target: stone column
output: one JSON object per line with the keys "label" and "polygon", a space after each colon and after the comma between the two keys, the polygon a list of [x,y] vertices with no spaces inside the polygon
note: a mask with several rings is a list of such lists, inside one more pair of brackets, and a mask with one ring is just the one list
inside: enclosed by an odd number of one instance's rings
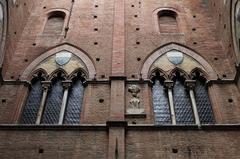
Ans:
{"label": "stone column", "polygon": [[38,126],[41,122],[41,120],[43,113],[44,109],[47,96],[49,88],[51,87],[51,81],[42,81],[43,93],[40,105],[37,116],[36,123]]}
{"label": "stone column", "polygon": [[176,118],[174,106],[173,91],[174,82],[170,80],[166,80],[164,83],[165,87],[168,91],[168,96],[170,109],[171,115],[172,124],[175,125],[176,125]]}
{"label": "stone column", "polygon": [[194,80],[186,80],[185,83],[188,89],[189,89],[190,97],[192,105],[192,107],[195,119],[195,123],[199,126],[201,125],[198,113],[197,108],[195,97],[194,90],[196,85],[196,81]]}
{"label": "stone column", "polygon": [[72,81],[63,81],[62,83],[64,90],[64,92],[62,102],[60,114],[58,125],[59,123],[60,125],[63,124],[64,117],[67,103],[68,97],[69,88],[71,87]]}

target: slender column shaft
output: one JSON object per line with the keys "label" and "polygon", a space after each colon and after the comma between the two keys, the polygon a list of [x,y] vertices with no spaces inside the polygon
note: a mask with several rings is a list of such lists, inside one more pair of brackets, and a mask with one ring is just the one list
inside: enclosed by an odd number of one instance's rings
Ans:
{"label": "slender column shaft", "polygon": [[167,88],[168,92],[168,97],[170,109],[171,116],[171,120],[173,125],[176,125],[176,118],[174,106],[173,91],[172,92],[174,84],[173,81],[167,80],[165,82],[165,87]]}
{"label": "slender column shaft", "polygon": [[198,113],[197,108],[195,97],[194,92],[191,88],[190,91],[190,96],[192,104],[192,106],[194,114],[196,124],[200,126],[200,121]]}
{"label": "slender column shaft", "polygon": [[173,95],[172,89],[168,89],[169,104],[170,106],[171,116],[172,124],[175,125],[176,125],[176,117],[174,108]]}
{"label": "slender column shaft", "polygon": [[64,89],[64,93],[61,107],[60,115],[58,124],[61,124],[59,125],[63,124],[64,117],[66,109],[68,96],[69,88],[71,85],[71,81],[64,81],[63,84]]}
{"label": "slender column shaft", "polygon": [[41,120],[43,113],[47,97],[48,91],[51,85],[51,82],[47,81],[43,81],[42,84],[43,89],[43,93],[40,105],[37,116],[36,123],[38,126],[41,122]]}
{"label": "slender column shaft", "polygon": [[188,86],[191,102],[193,111],[195,119],[195,125],[196,123],[199,127],[201,125],[197,109],[196,101],[195,98],[194,89],[196,85],[196,81],[194,80],[187,80],[185,81],[187,88]]}

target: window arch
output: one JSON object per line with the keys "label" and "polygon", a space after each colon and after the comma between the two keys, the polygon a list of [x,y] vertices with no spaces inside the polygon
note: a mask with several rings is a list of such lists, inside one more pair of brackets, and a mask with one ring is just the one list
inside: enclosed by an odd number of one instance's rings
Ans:
{"label": "window arch", "polygon": [[29,93],[22,115],[20,124],[80,124],[80,115],[83,102],[84,90],[85,76],[82,72],[78,71],[75,76],[71,77],[66,76],[64,70],[58,70],[49,77],[48,76],[48,80],[44,80],[40,73],[37,78],[33,78],[31,91]]}
{"label": "window arch", "polygon": [[195,91],[195,96],[197,108],[199,116],[200,122],[203,124],[210,124],[214,123],[213,111],[212,108],[210,100],[208,95],[208,91],[206,83],[206,78],[202,75],[200,71],[195,71],[193,74],[193,78],[196,82]]}
{"label": "window arch", "polygon": [[214,117],[213,112],[208,94],[206,83],[206,79],[203,75],[199,70],[193,70],[190,76],[177,68],[170,72],[169,76],[159,72],[154,73],[151,80],[153,83],[152,90],[152,94],[153,108],[155,116],[155,123],[159,125],[164,124],[172,124],[174,125],[179,124],[183,125],[194,124],[214,124]]}
{"label": "window arch", "polygon": [[160,33],[178,33],[179,31],[177,19],[177,13],[171,10],[163,10],[158,12],[158,21]]}
{"label": "window arch", "polygon": [[8,17],[7,8],[7,4],[6,0],[0,0],[0,67],[1,67],[3,62],[4,56],[5,43],[6,39],[7,31],[7,27],[8,21],[7,23],[8,18],[6,17]]}
{"label": "window arch", "polygon": [[64,79],[61,72],[58,72],[57,75],[57,77],[53,78],[51,84],[52,85],[50,91],[48,92],[48,96],[46,102],[43,114],[41,121],[42,124],[56,124],[58,123],[60,114],[62,101],[63,97],[64,90],[62,85],[62,81],[64,81]]}
{"label": "window arch", "polygon": [[232,3],[232,34],[234,46],[235,52],[238,62],[239,62],[240,58],[240,53],[239,55],[240,49],[240,1],[233,0]]}
{"label": "window arch", "polygon": [[153,107],[155,116],[155,120],[156,124],[169,124],[171,123],[171,119],[169,105],[168,97],[167,92],[164,87],[164,83],[165,79],[162,75],[161,77],[159,72],[156,72],[156,74],[152,79],[153,84],[152,89],[152,93]]}
{"label": "window arch", "polygon": [[35,124],[37,117],[37,115],[41,100],[43,91],[42,85],[41,85],[44,80],[43,76],[42,78],[42,73],[40,72],[37,77],[33,78],[31,82],[31,86],[29,92],[28,98],[27,98],[25,106],[23,112],[21,120],[22,125],[23,124]]}
{"label": "window arch", "polygon": [[194,117],[189,94],[184,84],[186,79],[179,71],[176,71],[175,76],[176,77],[173,77],[174,84],[173,91],[173,97],[175,109],[176,119],[177,124],[194,124]]}
{"label": "window arch", "polygon": [[64,12],[60,11],[54,11],[50,13],[49,13],[47,21],[44,28],[43,34],[60,35],[62,33],[64,25],[64,22],[66,15]]}
{"label": "window arch", "polygon": [[84,92],[84,85],[85,80],[86,79],[82,78],[81,72],[78,72],[76,78],[75,76],[72,80],[72,86],[70,90],[69,91],[69,95],[66,110],[66,114],[64,120],[64,124],[79,124],[80,122],[80,117],[82,108]]}

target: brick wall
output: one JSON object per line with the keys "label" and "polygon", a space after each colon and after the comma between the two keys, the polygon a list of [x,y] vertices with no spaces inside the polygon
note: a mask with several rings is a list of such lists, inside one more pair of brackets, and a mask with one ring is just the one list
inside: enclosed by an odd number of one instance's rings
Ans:
{"label": "brick wall", "polygon": [[238,132],[234,132],[228,131],[227,132],[221,131],[196,131],[198,132],[190,131],[169,131],[165,130],[161,131],[128,131],[126,138],[126,159],[132,159],[155,158],[153,159],[162,158],[166,158],[189,159],[196,158],[200,159],[204,159],[208,158],[211,159],[217,158],[232,159],[240,158],[240,154],[238,150],[238,144],[239,137]]}

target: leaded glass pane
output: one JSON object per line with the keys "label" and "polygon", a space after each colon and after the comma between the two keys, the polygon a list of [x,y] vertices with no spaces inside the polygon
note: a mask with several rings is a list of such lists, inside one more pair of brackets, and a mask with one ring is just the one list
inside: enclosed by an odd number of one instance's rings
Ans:
{"label": "leaded glass pane", "polygon": [[209,98],[207,89],[204,84],[203,84],[199,81],[197,81],[196,86],[196,92],[195,94],[197,107],[200,120],[202,124],[210,124],[214,123],[213,111],[212,110],[211,104]]}
{"label": "leaded glass pane", "polygon": [[80,124],[80,118],[82,103],[83,102],[84,88],[81,81],[79,80],[74,83],[72,88],[69,92],[69,94],[67,106],[65,114],[64,124]]}
{"label": "leaded glass pane", "polygon": [[194,117],[192,109],[191,102],[189,95],[189,94],[185,89],[183,82],[177,79],[174,86],[174,102],[176,118],[177,124],[194,124]]}
{"label": "leaded glass pane", "polygon": [[61,108],[63,93],[63,89],[61,80],[57,80],[57,81],[53,83],[52,88],[49,92],[48,95],[46,102],[45,109],[42,118],[42,124],[57,124],[59,120],[59,117]]}
{"label": "leaded glass pane", "polygon": [[24,124],[35,124],[37,116],[38,111],[40,104],[42,96],[42,91],[41,80],[37,80],[37,81],[33,83],[27,99],[26,104],[24,108],[23,113],[21,120],[21,123]]}
{"label": "leaded glass pane", "polygon": [[170,124],[171,122],[171,120],[169,106],[167,94],[164,90],[164,88],[162,84],[161,84],[159,80],[155,80],[155,83],[152,88],[153,101],[153,105],[155,116],[155,120],[156,124]]}

